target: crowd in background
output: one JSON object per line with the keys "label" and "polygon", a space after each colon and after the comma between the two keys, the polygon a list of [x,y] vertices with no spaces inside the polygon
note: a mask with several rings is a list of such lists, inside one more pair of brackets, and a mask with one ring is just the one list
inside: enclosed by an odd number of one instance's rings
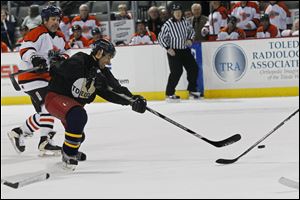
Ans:
{"label": "crowd in background", "polygon": [[[190,1],[182,1],[185,18],[195,30],[195,42],[219,40],[230,40],[250,38],[265,38],[276,37],[297,36],[299,33],[299,19],[292,21],[291,13],[284,1],[231,1],[230,3],[219,1],[206,1],[202,2]],[[77,15],[72,15],[70,9],[62,9],[64,14],[61,19],[60,28],[72,48],[90,48],[92,43],[101,38],[111,39],[109,35],[103,35],[102,31],[100,27],[103,20],[91,14],[90,7],[85,1],[79,1],[77,8]],[[9,13],[4,0],[1,4],[1,52],[14,51],[18,51],[19,47],[23,40],[23,37],[32,29],[40,25],[42,21],[40,14],[40,6],[46,6],[44,1],[26,1],[22,2],[14,1],[14,4],[22,3],[28,5],[28,16],[21,20],[17,19]],[[138,45],[153,44],[157,42],[157,38],[164,24],[170,17],[169,6],[173,5],[171,1],[165,6],[161,6],[149,5],[147,9],[147,15],[137,20],[136,21],[136,30],[129,43],[122,41],[115,45]],[[134,19],[133,13],[129,9],[127,3],[120,3],[117,8],[118,10],[109,16],[111,20],[123,20]],[[62,1],[61,6],[67,5],[67,8],[74,9],[74,6],[70,7],[67,2]],[[52,4],[56,2],[50,1],[46,4]]]}

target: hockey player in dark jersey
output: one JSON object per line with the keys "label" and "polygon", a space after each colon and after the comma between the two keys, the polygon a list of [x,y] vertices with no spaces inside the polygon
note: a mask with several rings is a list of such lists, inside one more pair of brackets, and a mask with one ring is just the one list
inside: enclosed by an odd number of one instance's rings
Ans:
{"label": "hockey player in dark jersey", "polygon": [[[133,110],[140,113],[145,113],[147,102],[142,96],[134,95],[125,87],[121,86],[110,71],[106,66],[110,64],[111,59],[115,56],[116,51],[113,45],[110,41],[104,39],[100,39],[93,44],[91,55],[80,52],[74,55],[69,59],[62,62],[62,63],[51,68],[51,74],[52,78],[49,84],[49,91],[46,97],[45,104],[48,111],[54,116],[61,120],[65,128],[65,139],[62,150],[62,160],[65,167],[74,170],[78,163],[78,161],[85,160],[87,156],[78,150],[85,137],[84,128],[87,122],[87,114],[84,108],[85,104],[91,103],[97,95],[110,102],[123,105],[131,105]],[[114,93],[124,94],[132,99],[132,103],[127,100]]]}

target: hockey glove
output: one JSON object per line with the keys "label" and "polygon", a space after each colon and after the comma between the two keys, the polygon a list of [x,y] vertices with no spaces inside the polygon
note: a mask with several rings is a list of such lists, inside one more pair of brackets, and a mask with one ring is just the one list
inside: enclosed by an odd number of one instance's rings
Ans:
{"label": "hockey glove", "polygon": [[31,62],[33,66],[33,67],[37,67],[39,68],[35,71],[38,73],[44,73],[48,71],[47,63],[46,59],[45,59],[42,57],[35,55],[31,57]]}
{"label": "hockey glove", "polygon": [[146,99],[143,99],[145,98],[139,95],[133,95],[132,98],[134,100],[131,104],[133,112],[134,111],[140,113],[144,113],[146,111],[147,103]]}

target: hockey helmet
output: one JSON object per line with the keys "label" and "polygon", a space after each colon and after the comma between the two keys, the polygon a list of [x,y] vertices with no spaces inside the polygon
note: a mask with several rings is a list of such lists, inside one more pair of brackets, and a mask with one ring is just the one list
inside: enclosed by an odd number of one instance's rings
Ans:
{"label": "hockey helmet", "polygon": [[76,31],[77,30],[82,30],[81,26],[77,24],[75,25],[73,25],[72,28],[72,32]]}
{"label": "hockey helmet", "polygon": [[174,3],[171,8],[172,11],[181,10],[182,11],[183,10],[182,5],[178,3]]}
{"label": "hockey helmet", "polygon": [[261,21],[269,21],[270,19],[268,14],[265,14],[261,16]]}
{"label": "hockey helmet", "polygon": [[51,6],[47,6],[47,7],[42,9],[41,13],[41,17],[44,21],[44,19],[48,20],[51,17],[57,17],[61,18],[62,17],[62,13],[61,9],[55,6],[49,5]]}
{"label": "hockey helmet", "polygon": [[116,52],[116,50],[114,46],[109,40],[105,39],[101,39],[96,41],[95,41],[92,46],[93,46],[92,50],[92,54],[95,55],[96,55],[99,50],[103,50],[103,55],[109,54],[113,57],[115,56]]}
{"label": "hockey helmet", "polygon": [[93,36],[97,34],[101,34],[101,32],[99,28],[98,27],[94,27],[96,28],[93,28],[91,32]]}

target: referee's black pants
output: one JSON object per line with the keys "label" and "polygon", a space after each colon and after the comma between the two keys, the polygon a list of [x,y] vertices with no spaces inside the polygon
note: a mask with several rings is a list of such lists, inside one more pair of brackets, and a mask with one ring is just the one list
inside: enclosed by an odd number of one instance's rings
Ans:
{"label": "referee's black pants", "polygon": [[170,56],[168,53],[168,58],[170,70],[170,73],[166,90],[166,96],[170,96],[175,94],[175,89],[178,83],[183,72],[183,67],[186,69],[187,73],[188,87],[188,91],[192,92],[196,92],[197,90],[198,67],[198,66],[194,57],[192,54],[190,49],[176,49],[174,50],[176,54],[175,56]]}

